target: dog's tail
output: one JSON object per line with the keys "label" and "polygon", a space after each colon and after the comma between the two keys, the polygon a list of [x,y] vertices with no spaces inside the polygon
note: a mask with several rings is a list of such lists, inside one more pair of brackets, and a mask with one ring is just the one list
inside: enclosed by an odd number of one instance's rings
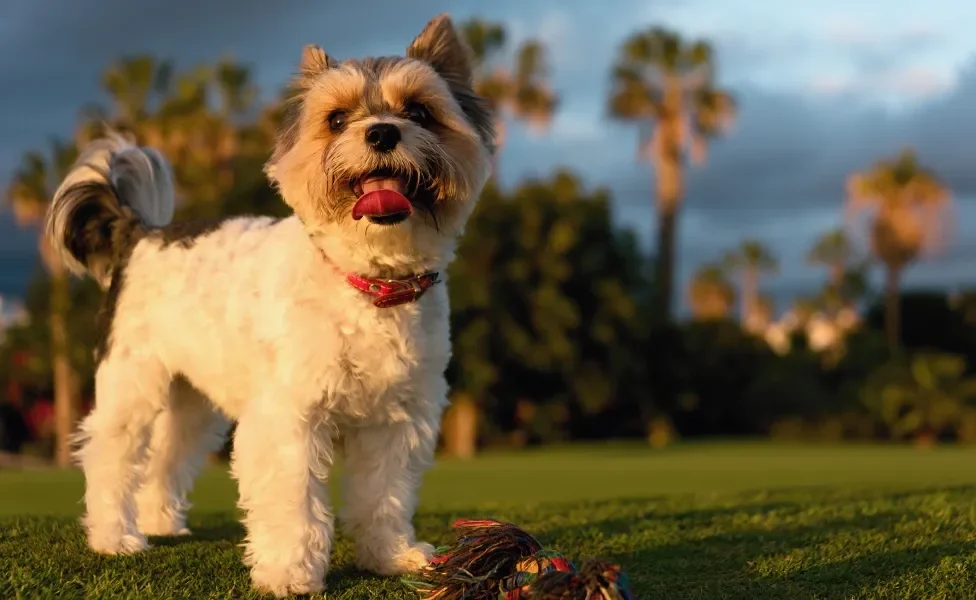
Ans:
{"label": "dog's tail", "polygon": [[129,253],[149,229],[165,226],[172,220],[175,206],[173,178],[169,164],[161,154],[150,148],[137,146],[119,134],[111,132],[106,137],[98,139],[86,146],[55,193],[47,212],[44,234],[52,248],[70,271],[77,274],[89,273],[103,288],[108,287],[116,267],[127,259]]}

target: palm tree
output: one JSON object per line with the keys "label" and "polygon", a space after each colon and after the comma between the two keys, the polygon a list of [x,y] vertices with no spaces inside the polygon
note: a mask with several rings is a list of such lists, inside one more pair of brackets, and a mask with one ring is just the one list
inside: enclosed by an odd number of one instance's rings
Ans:
{"label": "palm tree", "polygon": [[767,295],[761,293],[757,294],[755,305],[753,309],[753,321],[759,329],[764,329],[772,322],[775,308],[773,300]]}
{"label": "palm tree", "polygon": [[865,212],[869,213],[869,234],[872,253],[885,265],[885,327],[888,344],[892,348],[898,347],[900,339],[900,284],[903,270],[924,253],[939,250],[946,234],[945,218],[952,203],[951,192],[934,172],[924,167],[913,150],[905,149],[892,158],[882,159],[864,171],[852,174],[847,181],[847,208],[849,217]]}
{"label": "palm tree", "polygon": [[108,67],[104,72],[101,79],[102,87],[112,100],[114,112],[113,126],[138,133],[139,126],[143,125],[170,89],[173,71],[171,62],[160,61],[149,55],[126,56]]}
{"label": "palm tree", "polygon": [[[475,91],[485,99],[495,116],[496,145],[499,149],[504,145],[506,133],[504,118],[506,113],[525,123],[534,131],[543,131],[547,129],[558,106],[558,98],[548,85],[549,75],[545,47],[540,41],[532,39],[526,40],[516,49],[513,68],[499,63],[506,46],[506,33],[503,24],[477,19],[473,19],[461,24],[460,30],[472,52],[475,68]],[[493,157],[492,173],[497,182],[497,158]]]}
{"label": "palm tree", "polygon": [[697,269],[690,282],[688,292],[692,313],[696,318],[705,320],[726,318],[731,310],[736,296],[734,286],[729,282],[726,270],[723,265],[716,263],[709,263],[701,266]]}
{"label": "palm tree", "polygon": [[[194,199],[191,216],[201,217],[212,216],[220,201],[234,185],[236,161],[243,151],[257,152],[252,129],[244,126],[257,100],[257,91],[248,68],[226,57],[213,65],[199,65],[176,73],[168,62],[142,55],[123,59],[106,70],[102,78],[103,88],[111,100],[111,111],[86,111],[98,121],[131,132],[139,142],[160,149],[172,164],[178,197]],[[89,137],[99,129],[86,120],[83,137]]]}
{"label": "palm tree", "polygon": [[[70,301],[70,281],[67,269],[53,250],[45,236],[40,235],[38,239],[41,259],[51,278],[51,292],[49,322],[51,341],[54,401],[55,434],[56,438],[55,461],[58,466],[65,467],[70,465],[70,441],[79,410],[79,393],[77,376],[71,362],[67,317]],[[77,157],[75,145],[53,140],[50,156],[35,151],[25,155],[21,166],[15,173],[5,195],[5,201],[12,210],[18,224],[25,227],[38,225],[42,222],[55,189]]]}
{"label": "palm tree", "polygon": [[219,61],[214,70],[214,79],[220,98],[220,113],[228,120],[235,121],[248,114],[253,108],[258,95],[258,90],[253,83],[250,68],[226,57]]}
{"label": "palm tree", "polygon": [[850,304],[864,292],[862,282],[858,277],[857,252],[849,237],[843,228],[837,228],[824,233],[816,240],[807,255],[807,259],[810,264],[824,266],[828,269],[828,279],[820,300],[826,310],[832,313]]}
{"label": "palm tree", "polygon": [[[459,29],[471,51],[474,64],[474,90],[486,100],[494,115],[496,136],[495,143],[497,149],[492,158],[492,179],[498,183],[498,152],[504,145],[506,136],[505,117],[507,113],[536,131],[547,129],[558,104],[558,98],[548,85],[548,70],[544,45],[536,40],[526,40],[515,51],[514,68],[499,63],[506,46],[506,31],[501,23],[472,19],[460,25]],[[460,457],[469,457],[474,453],[478,416],[477,399],[466,393],[457,393],[444,417],[445,441],[448,453]]]}
{"label": "palm tree", "polygon": [[[178,74],[174,89],[161,105],[156,118],[164,127],[165,137],[162,147],[171,159],[179,190],[183,198],[192,198],[199,208],[215,206],[234,185],[234,162],[239,153],[240,131],[236,123],[251,107],[255,91],[250,83],[250,76],[246,68],[226,60],[215,66],[202,65]],[[215,94],[219,103],[216,111],[211,106],[211,99]]]}
{"label": "palm tree", "polygon": [[757,315],[759,296],[759,283],[761,275],[767,273],[774,273],[778,268],[778,261],[765,245],[756,240],[744,240],[738,248],[727,255],[725,261],[728,268],[736,270],[740,273],[741,319],[743,325],[748,325]]}
{"label": "palm tree", "polygon": [[520,45],[516,52],[515,68],[510,87],[509,107],[515,117],[537,133],[547,130],[558,105],[558,98],[549,85],[550,74],[544,45],[539,40],[527,40]]}
{"label": "palm tree", "polygon": [[825,233],[817,239],[806,257],[811,264],[827,266],[829,273],[829,281],[831,285],[837,286],[841,284],[849,263],[855,258],[855,251],[843,228],[836,228]]}
{"label": "palm tree", "polygon": [[506,33],[502,24],[478,19],[473,19],[461,24],[459,29],[472,53],[474,67],[475,91],[484,98],[497,117],[506,98],[507,76],[504,70],[495,65],[499,54],[503,51],[506,41]]}
{"label": "palm tree", "polygon": [[843,303],[849,308],[856,301],[864,297],[869,293],[868,276],[870,263],[866,258],[861,258],[846,268],[839,287],[839,295]]}
{"label": "palm tree", "polygon": [[613,118],[637,124],[640,129],[639,158],[653,164],[656,183],[658,217],[656,290],[656,309],[662,318],[669,321],[672,316],[672,295],[676,258],[677,219],[684,192],[684,168],[687,156],[697,163],[704,162],[708,140],[720,134],[730,126],[736,111],[734,100],[728,92],[716,87],[714,57],[711,46],[705,41],[685,41],[675,32],[659,28],[651,28],[634,35],[623,43],[613,70],[613,85],[609,100],[609,112]]}
{"label": "palm tree", "polygon": [[818,311],[820,307],[819,298],[812,296],[799,296],[794,299],[792,306],[792,312],[795,317],[800,330],[804,330],[807,326],[810,320]]}

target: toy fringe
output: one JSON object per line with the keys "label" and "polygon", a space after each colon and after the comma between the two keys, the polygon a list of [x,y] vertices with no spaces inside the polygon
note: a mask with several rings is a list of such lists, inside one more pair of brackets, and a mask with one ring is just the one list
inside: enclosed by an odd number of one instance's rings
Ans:
{"label": "toy fringe", "polygon": [[457,520],[453,526],[457,533],[455,545],[438,548],[429,565],[414,578],[404,579],[404,583],[416,591],[422,600],[635,600],[625,576],[617,565],[597,560],[588,560],[579,571],[570,561],[553,551],[544,549],[535,538],[514,525],[493,520]]}
{"label": "toy fringe", "polygon": [[629,582],[619,566],[600,560],[590,559],[584,563],[578,573],[560,572],[552,572],[540,577],[526,591],[520,591],[518,596],[507,595],[505,600],[636,600],[630,589]]}

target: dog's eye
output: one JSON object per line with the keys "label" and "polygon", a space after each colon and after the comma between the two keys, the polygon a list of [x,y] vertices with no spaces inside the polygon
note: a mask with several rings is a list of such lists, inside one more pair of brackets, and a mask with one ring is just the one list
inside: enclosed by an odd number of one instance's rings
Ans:
{"label": "dog's eye", "polygon": [[344,111],[338,110],[331,113],[328,118],[329,127],[334,132],[342,130],[345,126],[347,122],[347,113]]}
{"label": "dog's eye", "polygon": [[407,105],[404,112],[406,117],[417,124],[424,125],[430,122],[431,116],[426,106],[422,104],[414,102]]}

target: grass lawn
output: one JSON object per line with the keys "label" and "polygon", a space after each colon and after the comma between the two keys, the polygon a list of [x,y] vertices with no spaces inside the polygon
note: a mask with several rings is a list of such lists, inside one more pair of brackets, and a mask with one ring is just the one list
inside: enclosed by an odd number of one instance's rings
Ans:
{"label": "grass lawn", "polygon": [[[976,597],[976,449],[949,448],[926,451],[899,447],[708,444],[654,451],[638,446],[584,446],[485,456],[471,462],[441,461],[426,479],[416,523],[421,535],[434,544],[451,541],[450,523],[457,517],[492,517],[517,523],[574,559],[599,555],[619,562],[630,576],[638,598],[676,600],[939,599]],[[83,482],[78,471],[0,471],[0,598],[253,598],[239,545],[243,536],[234,507],[236,489],[223,468],[214,467],[200,477],[190,518],[194,536],[177,541],[158,539],[151,551],[133,557],[105,558],[88,553],[78,521]],[[412,598],[399,581],[362,573],[353,566],[350,541],[340,538],[334,550],[327,598]]]}

